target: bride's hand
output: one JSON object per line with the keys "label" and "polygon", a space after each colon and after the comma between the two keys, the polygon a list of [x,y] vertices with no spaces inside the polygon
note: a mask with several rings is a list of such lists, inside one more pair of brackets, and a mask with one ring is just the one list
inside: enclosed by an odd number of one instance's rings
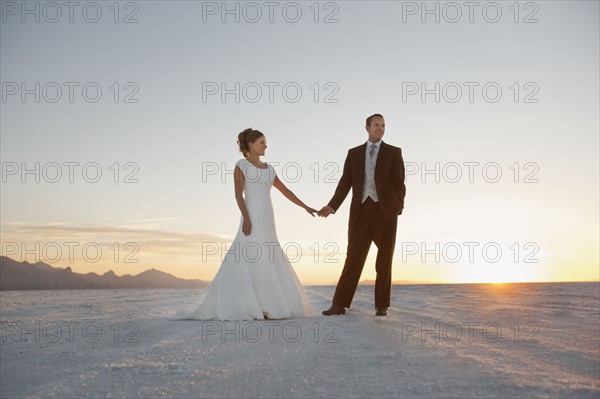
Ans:
{"label": "bride's hand", "polygon": [[314,217],[316,212],[318,212],[317,210],[307,206],[306,208],[305,206],[305,210]]}
{"label": "bride's hand", "polygon": [[242,231],[245,235],[249,235],[251,232],[252,224],[251,226],[251,221],[248,219],[244,219],[243,222]]}

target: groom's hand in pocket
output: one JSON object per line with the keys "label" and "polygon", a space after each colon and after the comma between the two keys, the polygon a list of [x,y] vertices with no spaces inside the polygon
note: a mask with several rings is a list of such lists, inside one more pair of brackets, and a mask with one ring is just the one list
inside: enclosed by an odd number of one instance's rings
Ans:
{"label": "groom's hand in pocket", "polygon": [[331,206],[324,206],[317,214],[322,217],[326,217],[325,218],[331,214],[334,210]]}

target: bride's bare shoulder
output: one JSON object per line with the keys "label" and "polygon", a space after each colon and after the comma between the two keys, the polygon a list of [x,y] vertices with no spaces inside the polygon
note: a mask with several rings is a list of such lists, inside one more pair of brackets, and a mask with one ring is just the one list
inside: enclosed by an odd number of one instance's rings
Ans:
{"label": "bride's bare shoulder", "polygon": [[240,159],[236,162],[236,166],[242,168],[248,164],[250,163],[247,159],[243,158],[241,159]]}

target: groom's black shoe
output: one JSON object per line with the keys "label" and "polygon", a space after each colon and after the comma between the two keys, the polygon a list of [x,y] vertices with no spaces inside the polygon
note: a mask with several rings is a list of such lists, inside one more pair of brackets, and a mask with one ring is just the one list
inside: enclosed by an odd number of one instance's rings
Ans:
{"label": "groom's black shoe", "polygon": [[387,316],[388,314],[388,308],[386,307],[382,307],[384,308],[376,308],[376,316]]}
{"label": "groom's black shoe", "polygon": [[322,314],[327,316],[332,315],[340,315],[345,314],[346,310],[345,307],[334,304],[332,304],[332,306],[328,309],[322,312]]}

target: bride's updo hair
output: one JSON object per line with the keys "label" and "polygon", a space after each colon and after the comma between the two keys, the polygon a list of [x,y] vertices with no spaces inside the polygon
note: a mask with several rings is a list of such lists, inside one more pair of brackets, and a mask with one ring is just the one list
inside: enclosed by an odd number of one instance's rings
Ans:
{"label": "bride's updo hair", "polygon": [[249,149],[249,143],[253,143],[259,138],[265,135],[261,132],[252,128],[248,128],[238,134],[238,138],[237,143],[239,147],[239,151],[245,156],[243,157],[248,157]]}

